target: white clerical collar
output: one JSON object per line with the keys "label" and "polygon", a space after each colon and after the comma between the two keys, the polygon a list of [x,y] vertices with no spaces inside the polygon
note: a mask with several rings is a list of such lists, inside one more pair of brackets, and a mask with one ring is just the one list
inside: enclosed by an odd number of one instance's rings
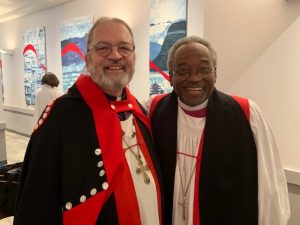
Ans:
{"label": "white clerical collar", "polygon": [[190,111],[194,111],[206,108],[208,104],[208,99],[199,105],[195,106],[189,106],[185,104],[178,98],[178,103],[180,107],[186,110]]}

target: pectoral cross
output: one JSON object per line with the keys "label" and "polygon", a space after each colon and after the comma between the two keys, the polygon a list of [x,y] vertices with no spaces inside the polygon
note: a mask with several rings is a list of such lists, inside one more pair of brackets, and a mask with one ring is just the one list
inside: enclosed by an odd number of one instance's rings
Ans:
{"label": "pectoral cross", "polygon": [[182,202],[178,202],[179,205],[182,206],[183,219],[185,222],[186,217],[185,212],[186,214],[186,209],[188,209],[188,202],[185,196],[184,195],[183,200]]}
{"label": "pectoral cross", "polygon": [[143,162],[141,159],[141,158],[140,154],[138,158],[137,156],[138,163],[138,167],[136,168],[136,172],[139,176],[139,174],[143,174],[144,181],[147,185],[148,184],[150,183],[150,179],[147,173],[146,172],[150,170],[148,165],[146,164],[144,167]]}

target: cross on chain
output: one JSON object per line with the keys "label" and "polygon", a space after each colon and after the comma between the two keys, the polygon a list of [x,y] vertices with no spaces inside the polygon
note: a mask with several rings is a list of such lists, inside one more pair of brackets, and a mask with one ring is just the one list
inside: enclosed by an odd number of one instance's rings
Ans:
{"label": "cross on chain", "polygon": [[187,197],[183,197],[183,201],[182,202],[178,202],[179,205],[182,206],[182,207],[183,216],[182,214],[183,217],[184,222],[186,218],[185,212],[186,214],[186,209],[188,209],[188,202],[186,198]]}
{"label": "cross on chain", "polygon": [[136,172],[139,176],[139,174],[143,174],[144,181],[147,185],[148,184],[150,183],[150,179],[147,173],[146,172],[150,170],[148,165],[146,164],[144,167],[143,162],[141,159],[141,155],[138,155],[138,157],[136,157],[138,161],[138,166],[140,166],[136,168]]}

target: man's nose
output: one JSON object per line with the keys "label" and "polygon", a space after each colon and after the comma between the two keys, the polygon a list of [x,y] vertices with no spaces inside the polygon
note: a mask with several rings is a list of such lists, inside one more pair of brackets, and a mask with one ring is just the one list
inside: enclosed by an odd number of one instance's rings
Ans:
{"label": "man's nose", "polygon": [[119,53],[118,46],[112,46],[112,48],[110,54],[108,56],[109,59],[121,59],[123,56]]}
{"label": "man's nose", "polygon": [[201,80],[203,76],[201,75],[197,69],[198,68],[192,68],[194,69],[190,70],[189,77],[190,80],[195,81]]}

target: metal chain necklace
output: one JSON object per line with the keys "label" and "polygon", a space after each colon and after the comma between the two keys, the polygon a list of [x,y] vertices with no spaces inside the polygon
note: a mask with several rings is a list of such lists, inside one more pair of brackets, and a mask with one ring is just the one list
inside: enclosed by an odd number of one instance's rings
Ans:
{"label": "metal chain necklace", "polygon": [[178,204],[183,207],[183,215],[182,215],[184,222],[186,218],[186,217],[185,213],[188,208],[188,201],[187,196],[191,182],[192,179],[194,175],[196,166],[196,161],[191,174],[189,178],[188,177],[188,182],[186,187],[184,190],[183,183],[182,174],[180,162],[179,156],[177,153],[177,159],[179,170],[180,181],[180,185],[183,197],[181,202],[178,201]]}
{"label": "metal chain necklace", "polygon": [[[125,144],[127,148],[123,148],[124,152],[125,152],[128,150],[133,154],[136,160],[138,165],[136,168],[136,174],[140,175],[141,173],[143,176],[144,181],[147,185],[148,184],[150,183],[150,179],[147,173],[147,171],[150,171],[150,169],[147,163],[146,163],[145,167],[144,165],[140,151],[139,143],[137,142],[136,144],[129,146],[125,138],[127,137],[128,138],[128,136],[126,136],[126,132],[122,130],[122,139]],[[133,130],[132,134],[129,137],[130,139],[134,139],[136,136],[136,132]],[[135,147],[136,145],[137,151],[138,152],[133,152],[135,151],[131,148]],[[133,123],[132,126],[134,126],[134,122],[132,119]]]}

